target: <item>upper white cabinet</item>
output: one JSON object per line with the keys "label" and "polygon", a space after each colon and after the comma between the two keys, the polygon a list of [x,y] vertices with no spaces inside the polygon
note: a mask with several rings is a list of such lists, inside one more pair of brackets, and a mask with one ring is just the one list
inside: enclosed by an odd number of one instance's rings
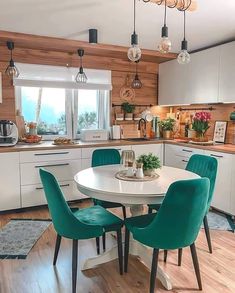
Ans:
{"label": "upper white cabinet", "polygon": [[235,42],[233,42],[220,46],[220,68],[219,89],[219,102],[235,103]]}
{"label": "upper white cabinet", "polygon": [[181,65],[175,60],[160,64],[159,69],[159,105],[177,105],[190,104],[211,103],[215,103],[219,102],[219,84],[220,72],[219,74],[220,66],[220,53],[221,49],[219,46],[191,54],[191,62],[186,65]]}
{"label": "upper white cabinet", "polygon": [[181,105],[187,103],[186,98],[187,100],[186,89],[187,69],[188,65],[183,66],[178,63],[176,59],[171,61],[160,64],[159,69],[159,90],[158,105]]}

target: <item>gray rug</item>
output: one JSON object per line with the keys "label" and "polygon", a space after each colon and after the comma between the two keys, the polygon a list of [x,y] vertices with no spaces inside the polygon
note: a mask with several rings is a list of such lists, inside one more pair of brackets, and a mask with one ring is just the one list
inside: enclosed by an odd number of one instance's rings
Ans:
{"label": "gray rug", "polygon": [[49,226],[52,222],[48,220],[30,220],[20,219],[18,220],[12,220],[5,226],[3,228],[0,232],[0,259],[25,259],[30,251],[37,241]]}
{"label": "gray rug", "polygon": [[235,226],[231,219],[227,216],[223,214],[218,212],[210,211],[207,216],[209,228],[213,230],[214,230],[233,231],[234,233]]}

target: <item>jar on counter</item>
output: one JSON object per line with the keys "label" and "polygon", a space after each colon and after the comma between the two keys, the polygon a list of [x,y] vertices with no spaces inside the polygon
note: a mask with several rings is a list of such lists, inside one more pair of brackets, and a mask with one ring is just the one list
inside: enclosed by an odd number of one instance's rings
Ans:
{"label": "jar on counter", "polygon": [[29,122],[27,126],[28,126],[28,129],[29,135],[37,135],[37,123],[33,122]]}

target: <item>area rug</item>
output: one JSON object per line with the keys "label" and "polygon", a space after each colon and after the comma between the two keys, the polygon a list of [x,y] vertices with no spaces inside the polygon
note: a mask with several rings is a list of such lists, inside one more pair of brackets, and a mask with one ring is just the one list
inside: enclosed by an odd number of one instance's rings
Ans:
{"label": "area rug", "polygon": [[207,216],[209,228],[213,230],[217,230],[232,231],[234,232],[235,228],[235,226],[230,217],[224,214],[218,212],[210,211]]}
{"label": "area rug", "polygon": [[12,220],[6,225],[3,228],[0,232],[0,259],[25,259],[30,251],[37,241],[49,226],[52,222],[49,220],[42,220],[22,219]]}

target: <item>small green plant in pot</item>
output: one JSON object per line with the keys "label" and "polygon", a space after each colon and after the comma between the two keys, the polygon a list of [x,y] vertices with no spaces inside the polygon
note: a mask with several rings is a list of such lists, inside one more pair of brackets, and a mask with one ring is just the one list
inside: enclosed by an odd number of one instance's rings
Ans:
{"label": "small green plant in pot", "polygon": [[133,114],[135,110],[135,105],[131,104],[128,102],[123,102],[121,105],[121,109],[124,111],[125,115],[125,120],[133,120]]}
{"label": "small green plant in pot", "polygon": [[173,135],[172,136],[175,123],[175,120],[171,118],[166,118],[168,119],[165,119],[159,122],[159,124],[162,130],[163,134],[163,138],[166,139],[171,139]]}
{"label": "small green plant in pot", "polygon": [[154,174],[155,174],[157,169],[161,168],[161,166],[160,159],[156,156],[151,153],[147,154],[140,155],[135,162],[143,164],[143,169],[145,177],[146,176],[150,176]]}

